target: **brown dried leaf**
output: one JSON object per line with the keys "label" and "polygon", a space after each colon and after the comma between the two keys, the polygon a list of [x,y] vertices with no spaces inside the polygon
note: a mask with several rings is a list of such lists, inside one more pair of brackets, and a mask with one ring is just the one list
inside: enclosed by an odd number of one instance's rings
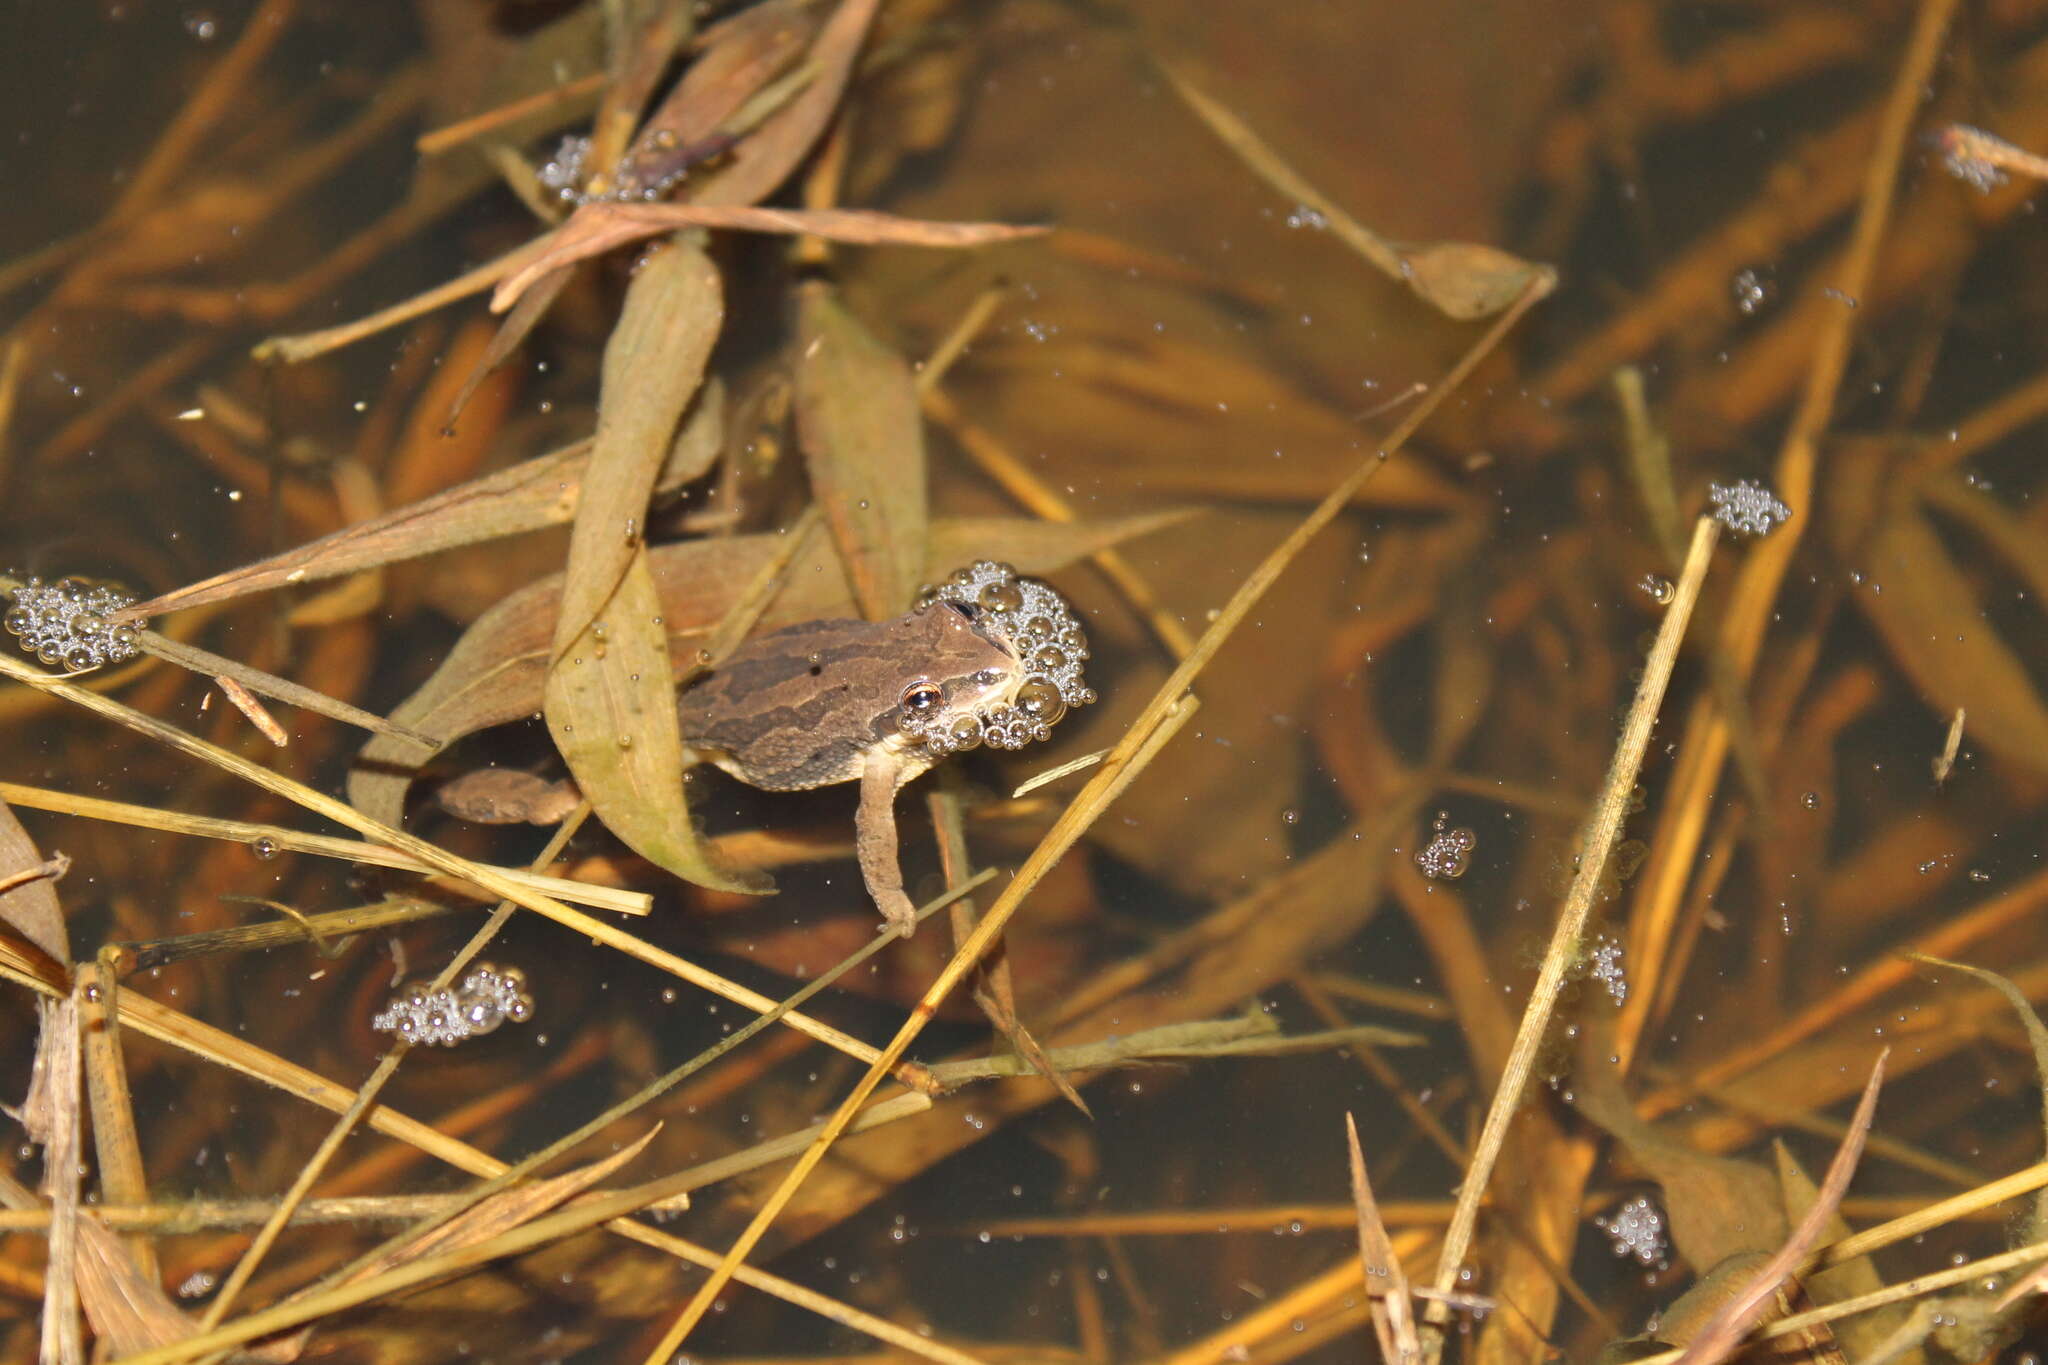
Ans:
{"label": "brown dried leaf", "polygon": [[1400,246],[1402,276],[1418,295],[1452,319],[1472,320],[1493,316],[1515,302],[1542,268],[1497,248],[1477,243],[1447,242]]}
{"label": "brown dried leaf", "polygon": [[791,65],[811,41],[818,27],[819,8],[805,0],[767,0],[717,23],[703,34],[702,50],[657,111],[643,124],[621,170],[620,183],[634,188],[665,184],[727,141],[720,128],[752,96]]}
{"label": "brown dried leaf", "polygon": [[766,891],[765,881],[718,868],[690,817],[681,782],[684,763],[666,629],[642,534],[657,475],[723,322],[722,296],[716,267],[698,248],[679,240],[640,267],[606,348],[593,452],[575,519],[544,695],[544,715],[555,743],[596,814],[614,834],[643,857],[695,884],[733,891]]}
{"label": "brown dried leaf", "polygon": [[1675,1247],[1696,1268],[1710,1268],[1739,1255],[1771,1251],[1785,1240],[1788,1225],[1775,1175],[1752,1163],[1707,1155],[1661,1132],[1640,1117],[1622,1089],[1619,1073],[1609,1058],[1613,1048],[1599,1046],[1595,1036],[1604,1032],[1611,1040],[1611,1027],[1587,1029],[1573,1078],[1576,1103],[1581,1112],[1624,1145],[1632,1158],[1660,1187]]}
{"label": "brown dried leaf", "polygon": [[575,517],[556,636],[557,655],[564,654],[607,606],[638,553],[657,475],[683,412],[702,381],[704,366],[723,324],[722,288],[716,266],[697,247],[678,240],[643,264],[633,279],[604,353],[597,429]]}
{"label": "brown dried leaf", "polygon": [[1902,669],[1943,719],[1963,708],[1978,743],[2006,760],[2037,771],[2048,770],[2048,711],[2026,668],[1993,627],[1968,576],[1955,563],[1908,488],[1889,480],[1883,463],[1875,459],[1838,460],[1830,488],[1831,532],[1839,552],[1871,585],[1852,595]]}
{"label": "brown dried leaf", "polygon": [[735,892],[764,893],[773,888],[766,878],[720,867],[691,818],[682,780],[684,760],[673,678],[657,592],[642,549],[637,553],[602,616],[556,660],[547,677],[544,708],[552,738],[593,809],[616,836],[646,859],[697,885]]}
{"label": "brown dried leaf", "polygon": [[[379,567],[443,550],[563,524],[572,518],[579,502],[593,444],[587,439],[484,476],[293,549],[170,592],[116,614],[118,619],[137,619]],[[700,476],[719,452],[724,432],[724,385],[715,378],[705,384],[690,409],[656,480],[656,495],[668,494]]]}
{"label": "brown dried leaf", "polygon": [[[552,575],[514,593],[473,622],[434,675],[392,713],[392,719],[445,744],[486,727],[532,716],[540,709],[562,579]],[[651,549],[648,558],[668,636],[671,675],[686,669],[704,640],[777,552],[781,536],[765,534],[676,543]],[[978,557],[1000,558],[1028,574],[1046,574],[1107,547],[1181,521],[1189,512],[1174,511],[1094,522],[1050,523],[1027,519],[975,518],[938,521],[931,530],[932,553],[922,576],[933,581]],[[349,800],[368,815],[397,824],[413,774],[436,750],[401,736],[377,736],[363,750],[349,780]],[[851,614],[852,599],[831,547],[819,542],[797,557],[783,587],[758,624],[763,631],[798,621]]]}
{"label": "brown dried leaf", "polygon": [[53,879],[40,873],[47,863],[7,803],[0,801],[0,884],[16,883],[0,893],[0,918],[48,955],[67,966],[71,963],[67,929]]}
{"label": "brown dried leaf", "polygon": [[721,229],[811,236],[853,244],[956,248],[989,245],[1042,235],[1050,229],[1035,225],[917,220],[871,210],[837,209],[803,210],[714,205],[624,203],[605,201],[582,204],[566,222],[539,240],[539,252],[498,283],[489,305],[495,313],[515,307],[540,281],[553,277],[569,266],[622,245],[687,228]]}
{"label": "brown dried leaf", "polygon": [[908,608],[926,560],[927,475],[920,408],[909,366],[870,334],[839,302],[828,286],[814,282],[803,287],[799,305],[796,404],[798,429],[812,485],[862,614],[871,620],[885,620]]}
{"label": "brown dried leaf", "polygon": [[1800,1262],[1817,1243],[1827,1222],[1835,1216],[1861,1157],[1869,1133],[1884,1072],[1886,1053],[1879,1054],[1858,1107],[1812,1204],[1775,1253],[1744,1287],[1717,1312],[1681,1356],[1678,1365],[1713,1365],[1731,1355],[1747,1332],[1768,1312]]}
{"label": "brown dried leaf", "polygon": [[1371,1187],[1353,1115],[1345,1114],[1351,1185],[1357,1216],[1359,1249],[1370,1301],[1370,1310],[1383,1361],[1394,1363],[1413,1361],[1421,1357],[1407,1278],[1386,1229]]}
{"label": "brown dried leaf", "polygon": [[816,71],[805,90],[736,145],[723,168],[692,187],[691,198],[697,204],[747,205],[759,202],[780,186],[812,148],[837,111],[864,40],[879,7],[879,0],[844,0],[819,32],[807,58]]}
{"label": "brown dried leaf", "polygon": [[[154,1276],[145,1271],[98,1215],[85,1209],[78,1219],[77,1281],[82,1305],[97,1337],[119,1357],[185,1340],[199,1331],[198,1321],[177,1307]],[[299,1333],[276,1341],[245,1347],[236,1353],[238,1359],[276,1362],[280,1365],[299,1358],[307,1334]]]}

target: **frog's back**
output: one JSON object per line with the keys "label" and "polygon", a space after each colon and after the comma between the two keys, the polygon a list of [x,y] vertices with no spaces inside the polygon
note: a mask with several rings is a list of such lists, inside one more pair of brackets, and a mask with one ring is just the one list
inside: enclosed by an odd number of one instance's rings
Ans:
{"label": "frog's back", "polygon": [[749,784],[768,790],[800,790],[858,778],[865,751],[886,739],[893,728],[895,675],[900,666],[886,623],[830,620],[800,623],[762,635],[741,646],[717,668],[683,692],[678,705],[683,741]]}

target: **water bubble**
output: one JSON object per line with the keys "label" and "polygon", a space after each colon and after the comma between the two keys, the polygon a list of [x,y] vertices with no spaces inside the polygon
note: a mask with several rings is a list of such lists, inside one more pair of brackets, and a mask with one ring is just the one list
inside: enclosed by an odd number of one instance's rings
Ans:
{"label": "water bubble", "polygon": [[1768,271],[1749,267],[1737,273],[1731,281],[1731,291],[1736,309],[1746,316],[1753,315],[1776,297],[1776,285]]}
{"label": "water bubble", "polygon": [[280,850],[276,840],[268,836],[263,836],[253,840],[250,846],[253,855],[260,860],[268,861],[277,857]]}
{"label": "water bubble", "polygon": [[1660,605],[1668,605],[1675,597],[1675,585],[1668,578],[1649,572],[1638,583],[1638,588]]}

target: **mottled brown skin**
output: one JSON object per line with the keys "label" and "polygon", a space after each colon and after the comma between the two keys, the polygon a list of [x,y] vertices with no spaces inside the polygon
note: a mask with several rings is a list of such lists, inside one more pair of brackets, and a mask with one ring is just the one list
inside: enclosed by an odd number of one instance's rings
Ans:
{"label": "mottled brown skin", "polygon": [[914,908],[904,892],[897,854],[894,798],[902,786],[932,765],[932,755],[900,729],[901,706],[906,691],[924,681],[942,689],[941,712],[945,718],[1013,700],[1023,675],[1015,656],[975,630],[964,612],[944,603],[889,621],[827,620],[790,626],[750,640],[680,696],[679,712],[684,743],[740,780],[764,790],[801,790],[859,779],[862,791],[856,822],[856,848],[866,884],[883,915],[907,934],[915,927]]}

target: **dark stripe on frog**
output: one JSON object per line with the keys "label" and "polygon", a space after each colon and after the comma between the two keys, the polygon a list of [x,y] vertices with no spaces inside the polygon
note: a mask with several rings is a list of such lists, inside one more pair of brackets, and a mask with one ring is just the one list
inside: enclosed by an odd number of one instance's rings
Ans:
{"label": "dark stripe on frog", "polygon": [[[817,770],[845,764],[895,729],[894,679],[903,668],[902,623],[843,620],[801,623],[752,640],[712,673],[684,693],[678,707],[685,741],[749,759],[763,783],[814,785],[824,776]],[[845,713],[862,703],[855,693],[865,687],[869,712],[856,718]]]}

